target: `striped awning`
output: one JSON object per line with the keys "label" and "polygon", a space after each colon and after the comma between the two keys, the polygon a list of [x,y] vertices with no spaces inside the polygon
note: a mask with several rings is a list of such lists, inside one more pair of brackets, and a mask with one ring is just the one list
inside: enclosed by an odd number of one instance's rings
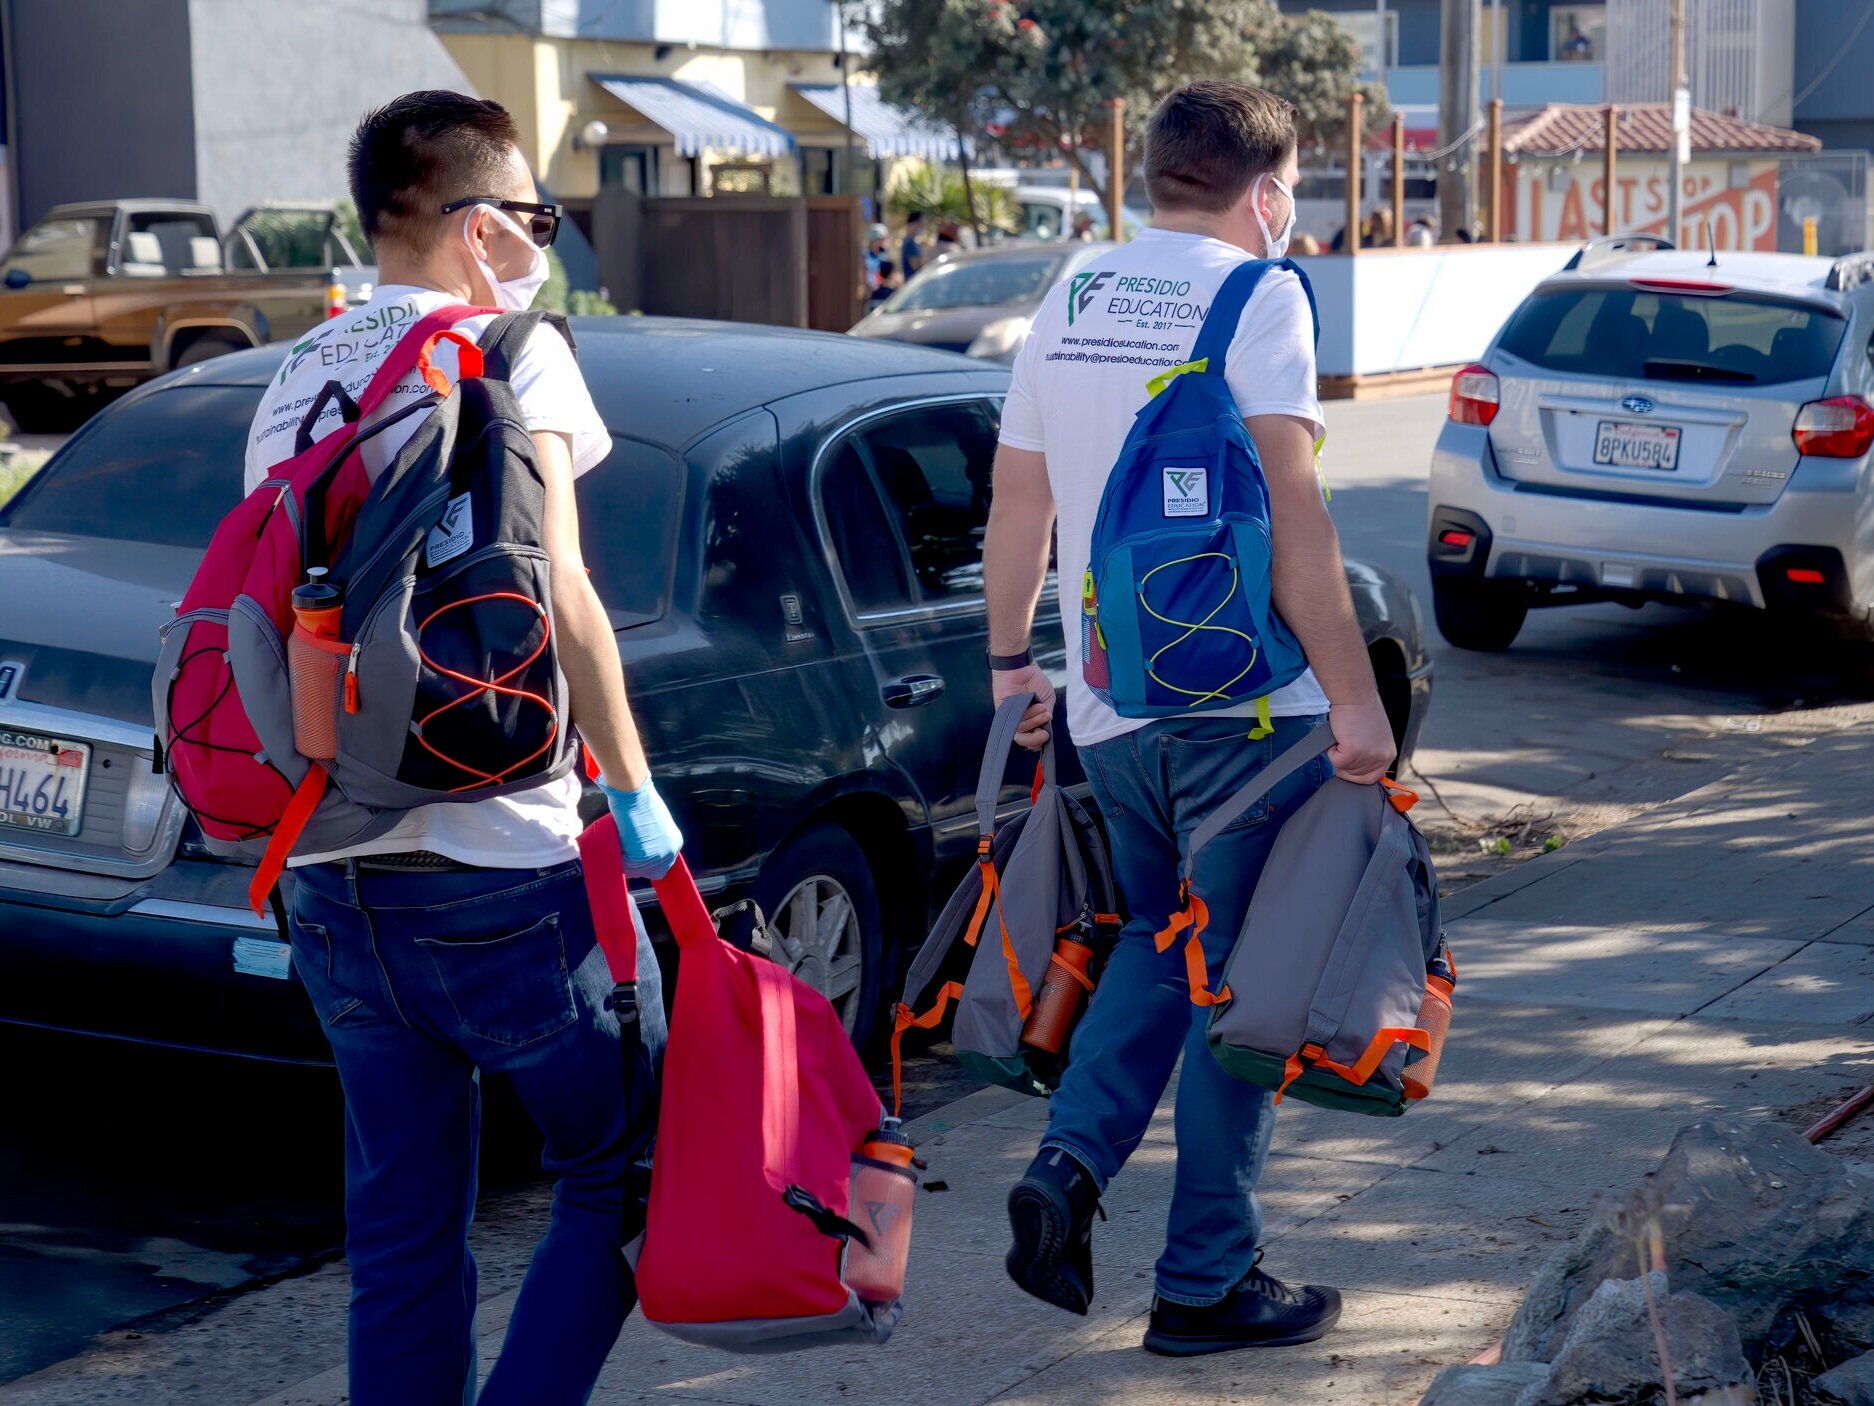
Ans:
{"label": "striped awning", "polygon": [[[851,129],[855,137],[864,142],[872,159],[906,156],[935,161],[959,160],[962,146],[955,131],[942,125],[915,118],[885,102],[872,83],[850,84]],[[847,122],[845,93],[839,84],[795,84],[793,90],[843,127]]]}
{"label": "striped awning", "polygon": [[708,83],[660,77],[637,77],[618,75],[592,75],[594,80],[610,94],[671,135],[680,156],[695,157],[707,149],[724,150],[747,156],[783,157],[794,150],[794,139],[789,132]]}

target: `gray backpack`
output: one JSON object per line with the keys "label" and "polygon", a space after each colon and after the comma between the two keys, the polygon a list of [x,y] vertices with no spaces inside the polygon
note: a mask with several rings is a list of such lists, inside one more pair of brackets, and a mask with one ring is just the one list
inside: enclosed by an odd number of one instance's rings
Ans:
{"label": "gray backpack", "polygon": [[[1404,814],[1417,797],[1392,783],[1358,785],[1333,777],[1284,820],[1215,993],[1204,990],[1202,961],[1192,967],[1194,1001],[1211,1005],[1207,1043],[1218,1062],[1237,1078],[1319,1106],[1394,1117],[1430,1092],[1450,1022],[1455,971],[1441,927],[1436,878],[1424,839]],[[1182,892],[1187,893],[1196,853],[1252,804],[1334,742],[1324,723],[1234,794],[1191,835]],[[1161,949],[1190,923],[1188,910],[1159,936]]]}
{"label": "gray backpack", "polygon": [[[1052,1006],[1049,983],[1074,982],[1088,995],[1122,925],[1105,837],[1087,810],[1057,784],[1052,741],[1042,748],[1029,808],[997,828],[997,804],[1014,738],[1030,695],[1006,699],[995,715],[975,794],[979,829],[978,860],[947,903],[910,967],[902,1000],[895,1008],[891,1043],[895,1101],[899,1093],[902,1038],[911,1029],[934,1029],[955,1004],[952,1040],[958,1062],[988,1082],[1043,1096],[1057,1086],[1068,1057],[1071,1028],[1037,1047],[1032,1019],[1038,1002]],[[1069,944],[1079,966],[1055,955]]]}

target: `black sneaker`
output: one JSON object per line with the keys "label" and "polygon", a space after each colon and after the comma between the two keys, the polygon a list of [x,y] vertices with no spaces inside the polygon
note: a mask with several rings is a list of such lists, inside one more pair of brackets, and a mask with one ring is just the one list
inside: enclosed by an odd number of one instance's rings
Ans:
{"label": "black sneaker", "polygon": [[1042,1149],[1008,1197],[1008,1207],[1014,1242],[1004,1262],[1012,1280],[1029,1294],[1075,1314],[1087,1315],[1093,1286],[1090,1241],[1094,1212],[1101,1213],[1097,1181],[1074,1157],[1057,1148]]}
{"label": "black sneaker", "polygon": [[1340,1293],[1335,1288],[1306,1285],[1294,1290],[1260,1269],[1261,1250],[1249,1275],[1220,1303],[1201,1307],[1183,1305],[1155,1298],[1143,1344],[1147,1351],[1167,1356],[1194,1356],[1246,1348],[1302,1344],[1320,1339],[1335,1325],[1343,1309]]}

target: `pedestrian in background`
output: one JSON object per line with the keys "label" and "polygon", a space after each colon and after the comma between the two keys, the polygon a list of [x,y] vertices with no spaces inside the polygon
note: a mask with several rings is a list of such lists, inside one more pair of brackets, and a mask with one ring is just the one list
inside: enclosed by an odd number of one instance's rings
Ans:
{"label": "pedestrian in background", "polygon": [[[619,1243],[632,1167],[617,1019],[601,1008],[612,983],[596,938],[578,855],[580,779],[570,774],[509,797],[417,808],[377,839],[291,860],[296,879],[289,925],[293,961],[327,1034],[344,1091],[350,1396],[353,1406],[450,1406],[477,1401],[476,1266],[466,1240],[476,1201],[481,1075],[505,1074],[545,1137],[544,1166],[556,1176],[550,1224],[521,1285],[500,1356],[478,1398],[486,1406],[584,1403],[636,1295]],[[302,410],[334,378],[357,394],[400,339],[378,329],[406,328],[447,304],[525,310],[547,275],[545,248],[557,230],[557,208],[541,205],[512,117],[500,105],[448,91],[411,92],[366,117],[350,141],[349,184],[380,278],[370,302],[297,346],[260,405],[249,444],[245,479],[251,493],[292,450]],[[603,460],[612,445],[566,339],[543,323],[514,358],[510,378],[543,474],[545,542],[551,564],[551,630],[577,730],[600,764],[631,874],[650,878],[669,870],[682,840],[656,790],[629,710],[614,629],[584,569],[573,481]],[[357,451],[375,477],[425,418],[423,377],[412,369],[380,414],[399,417]],[[655,1058],[666,1038],[657,964],[639,925],[640,1031]],[[440,343],[434,359],[454,380],[453,346]],[[475,338],[494,320],[492,313],[456,324]]]}
{"label": "pedestrian in background", "polygon": [[897,275],[896,266],[890,259],[879,260],[878,278],[869,295],[869,302],[874,306],[887,300],[898,287],[902,286],[902,282]]}
{"label": "pedestrian in background", "polygon": [[1383,206],[1376,209],[1370,217],[1364,242],[1365,247],[1393,247],[1395,243],[1395,229],[1391,209]]}
{"label": "pedestrian in background", "polygon": [[[1253,741],[1255,702],[1185,720],[1123,719],[1091,692],[1076,666],[1067,671],[1067,721],[1107,830],[1128,919],[1079,1027],[1038,1154],[1010,1196],[1010,1276],[1031,1295],[1083,1315],[1094,1293],[1090,1240],[1101,1194],[1139,1145],[1182,1052],[1175,1116],[1178,1166],[1145,1347],[1177,1356],[1310,1341],[1329,1331],[1341,1311],[1336,1289],[1287,1285],[1262,1268],[1257,1187],[1274,1128],[1270,1094],[1229,1076],[1207,1050],[1204,1010],[1193,1005],[1181,947],[1158,951],[1152,937],[1177,907],[1182,851],[1205,816],[1328,715],[1336,743],[1200,852],[1193,884],[1210,908],[1202,945],[1214,987],[1282,820],[1334,772],[1361,784],[1380,780],[1395,749],[1346,584],[1338,540],[1315,475],[1314,444],[1322,433],[1310,304],[1298,276],[1281,268],[1266,274],[1248,301],[1226,355],[1225,376],[1260,455],[1270,494],[1273,602],[1302,645],[1312,669],[1268,699],[1273,731]],[[1030,652],[1033,615],[1057,543],[1060,580],[1078,584],[1086,571],[1096,509],[1153,371],[1129,358],[1086,358],[1065,347],[1141,343],[1131,297],[1114,294],[1135,279],[1188,284],[1194,305],[1209,305],[1229,274],[1246,259],[1283,257],[1295,222],[1297,109],[1274,94],[1238,83],[1206,80],[1171,93],[1150,116],[1143,167],[1154,223],[1100,263],[1107,279],[1064,282],[1049,292],[1017,361],[1003,413],[985,550],[992,700],[1034,695],[1017,741],[1038,748],[1050,730],[1055,689]],[[1156,337],[1153,367],[1188,362],[1202,318],[1189,316]],[[1080,590],[1059,593],[1068,659],[1080,659]]]}
{"label": "pedestrian in background", "polygon": [[925,259],[925,251],[921,241],[924,231],[924,211],[914,209],[907,217],[906,227],[901,246],[900,268],[907,279],[923,266]]}
{"label": "pedestrian in background", "polygon": [[865,257],[867,289],[875,289],[880,285],[879,272],[889,251],[889,232],[883,223],[875,223],[869,228]]}
{"label": "pedestrian in background", "polygon": [[938,225],[936,239],[932,247],[931,256],[932,262],[963,250],[958,224],[951,221],[944,221]]}

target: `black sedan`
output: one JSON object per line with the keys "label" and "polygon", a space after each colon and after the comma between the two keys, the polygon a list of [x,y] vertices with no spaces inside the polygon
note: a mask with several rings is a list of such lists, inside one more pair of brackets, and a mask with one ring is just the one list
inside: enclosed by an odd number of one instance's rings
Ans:
{"label": "black sedan", "polygon": [[[875,1035],[894,981],[975,847],[972,794],[988,717],[981,546],[1004,369],[929,349],[774,329],[618,317],[580,322],[581,363],[616,443],[608,461],[579,484],[588,562],[617,629],[637,719],[705,890],[723,904],[751,895],[772,918],[773,955],[831,997],[858,1043]],[[215,359],[144,386],[92,420],[0,514],[0,759],[0,996],[0,1021],[296,1061],[323,1059],[323,1041],[273,925],[244,909],[245,869],[213,858],[153,764],[149,682],[158,636],[215,525],[240,494],[245,432],[280,351],[262,349]],[[1374,567],[1349,564],[1355,600],[1403,755],[1410,754],[1431,687],[1416,605],[1400,582]],[[1040,659],[1060,680],[1067,666],[1057,630],[1042,622]]]}

